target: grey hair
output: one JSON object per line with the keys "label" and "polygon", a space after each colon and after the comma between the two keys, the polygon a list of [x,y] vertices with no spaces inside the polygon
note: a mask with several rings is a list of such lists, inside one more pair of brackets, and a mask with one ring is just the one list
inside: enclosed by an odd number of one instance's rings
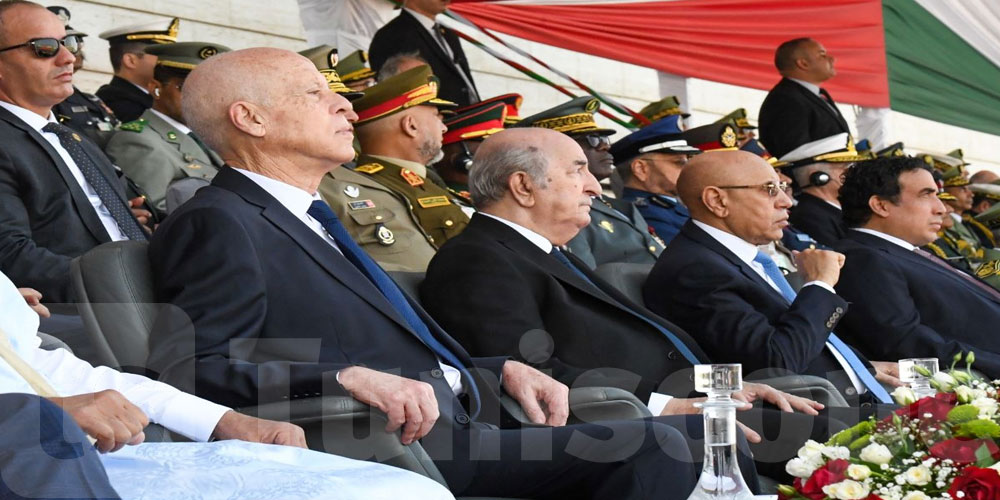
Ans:
{"label": "grey hair", "polygon": [[634,156],[621,161],[615,163],[615,170],[618,174],[622,182],[627,182],[633,177],[632,166],[632,162],[636,159],[640,158],[642,156]]}
{"label": "grey hair", "polygon": [[402,63],[410,61],[416,61],[426,65],[430,65],[421,55],[419,51],[414,51],[398,53],[386,59],[386,60],[378,71],[376,77],[376,81],[380,82],[401,73]]}
{"label": "grey hair", "polygon": [[542,189],[547,188],[547,181],[548,159],[538,147],[533,145],[522,145],[501,149],[484,154],[480,154],[484,149],[480,148],[475,156],[468,178],[469,188],[474,208],[481,209],[502,199],[508,190],[508,182],[511,176],[518,172],[524,172]]}

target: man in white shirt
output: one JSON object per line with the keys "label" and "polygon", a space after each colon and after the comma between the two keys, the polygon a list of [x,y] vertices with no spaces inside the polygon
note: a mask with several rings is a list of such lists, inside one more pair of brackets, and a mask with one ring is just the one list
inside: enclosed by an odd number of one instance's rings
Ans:
{"label": "man in white shirt", "polygon": [[[891,403],[891,398],[871,374],[871,365],[831,333],[848,308],[848,303],[833,291],[845,258],[835,252],[811,249],[797,253],[797,266],[806,283],[798,292],[793,290],[772,259],[759,251],[757,246],[780,238],[787,223],[791,201],[773,168],[760,157],[743,151],[716,151],[701,154],[688,164],[678,181],[681,197],[693,215],[655,265],[643,287],[646,306],[688,330],[716,362],[739,362],[750,375],[810,374],[830,380],[853,404]],[[894,363],[877,364],[889,375]]]}
{"label": "man in white shirt", "polygon": [[[860,163],[848,170],[840,195],[845,221],[850,229],[836,248],[848,257],[837,287],[837,293],[853,304],[842,324],[845,338],[869,356],[886,358],[937,357],[947,366],[955,354],[973,351],[976,359],[974,367],[993,379],[1000,376],[1000,341],[993,331],[1000,322],[1000,294],[978,278],[953,268],[919,248],[936,239],[944,218],[948,216],[929,168],[920,158],[892,157]],[[984,273],[997,271],[988,265]]]}

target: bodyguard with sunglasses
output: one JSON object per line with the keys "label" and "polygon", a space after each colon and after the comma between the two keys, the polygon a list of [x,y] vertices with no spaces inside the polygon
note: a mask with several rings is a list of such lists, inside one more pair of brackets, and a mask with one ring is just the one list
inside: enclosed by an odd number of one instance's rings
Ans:
{"label": "bodyguard with sunglasses", "polygon": [[47,303],[70,303],[74,297],[69,277],[70,260],[104,242],[128,239],[145,239],[147,231],[141,225],[150,214],[144,210],[132,210],[142,202],[141,198],[129,200],[113,165],[94,143],[84,136],[59,123],[51,108],[73,93],[73,64],[79,48],[77,36],[67,36],[62,20],[42,6],[29,2],[0,2],[0,207],[0,270],[20,286],[38,289]]}
{"label": "bodyguard with sunglasses", "polygon": [[794,291],[776,265],[759,247],[781,238],[792,202],[784,192],[785,184],[769,164],[756,155],[741,151],[712,151],[693,158],[678,178],[678,192],[692,216],[657,261],[643,288],[646,307],[692,333],[714,363],[742,363],[746,373],[759,376],[814,375],[829,379],[851,405],[862,406],[892,402],[880,382],[897,383],[888,363],[870,363],[833,333],[849,306],[834,290],[845,260],[842,254],[825,250],[805,250],[797,254],[797,267],[807,284]]}

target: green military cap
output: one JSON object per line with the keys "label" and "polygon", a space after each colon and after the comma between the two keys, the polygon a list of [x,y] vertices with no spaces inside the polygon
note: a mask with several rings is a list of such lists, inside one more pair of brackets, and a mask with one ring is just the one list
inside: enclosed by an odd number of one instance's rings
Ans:
{"label": "green military cap", "polygon": [[958,201],[957,197],[947,192],[942,190],[937,193],[937,196],[939,200],[944,201]]}
{"label": "green military cap", "polygon": [[947,187],[956,187],[965,186],[971,184],[965,173],[964,166],[964,162],[960,159],[947,155],[925,154],[920,157],[928,164],[939,172],[944,186]]}
{"label": "green military cap", "polygon": [[483,139],[504,129],[505,120],[507,109],[503,102],[481,103],[465,107],[462,112],[456,112],[456,115],[446,118],[444,123],[448,130],[443,136],[442,145],[450,144],[472,139]]}
{"label": "green military cap", "polygon": [[978,195],[980,195],[988,199],[996,201],[1000,201],[1000,184],[995,183],[999,181],[994,181],[994,183],[984,184],[970,184],[969,187],[972,192]]}
{"label": "green military cap", "polygon": [[974,219],[991,229],[996,229],[1000,228],[1000,203],[993,205],[991,208],[975,216]]}
{"label": "green military cap", "polygon": [[309,59],[325,78],[330,89],[348,99],[353,101],[360,98],[364,95],[362,92],[353,91],[344,84],[338,72],[334,69],[338,64],[338,50],[328,45],[320,45],[299,52],[299,54]]}
{"label": "green military cap", "polygon": [[906,156],[904,145],[901,141],[893,144],[874,153],[877,158],[897,157],[901,157]]}
{"label": "green military cap", "polygon": [[681,135],[686,140],[689,145],[697,148],[703,152],[718,150],[736,150],[738,141],[737,132],[732,122],[728,121],[720,121],[686,130]]}
{"label": "green military cap", "polygon": [[160,44],[148,46],[144,49],[145,53],[157,56],[156,65],[188,72],[192,70],[199,64],[210,57],[222,53],[229,52],[231,49],[223,45],[209,42],[202,42],[192,41],[167,44]]}
{"label": "green military cap", "polygon": [[599,128],[594,119],[594,114],[600,109],[600,103],[596,98],[585,96],[575,98],[567,102],[522,119],[513,127],[533,127],[546,128],[571,135],[596,133],[602,135],[610,135],[615,133],[614,129]]}
{"label": "green military cap", "polygon": [[354,111],[359,115],[356,124],[360,125],[370,121],[385,117],[417,105],[430,105],[442,108],[453,108],[457,106],[455,103],[438,98],[439,80],[433,75],[429,66],[423,65],[411,69],[382,81],[364,91],[364,96],[353,103]]}
{"label": "green military cap", "polygon": [[738,108],[714,122],[716,123],[721,123],[731,121],[739,129],[756,129],[757,127],[752,125],[748,120],[745,108]]}
{"label": "green military cap", "polygon": [[510,93],[489,98],[481,101],[455,110],[455,114],[462,114],[471,109],[480,109],[485,106],[489,106],[496,103],[503,103],[506,109],[504,119],[504,124],[510,126],[520,121],[519,110],[523,101],[523,97],[519,94],[515,93]]}
{"label": "green military cap", "polygon": [[961,161],[962,165],[965,166],[969,165],[969,163],[964,161],[964,154],[963,149],[960,148],[953,150],[946,155]]}
{"label": "green military cap", "polygon": [[157,21],[114,28],[106,31],[99,34],[99,38],[107,40],[111,46],[128,42],[142,42],[158,44],[166,44],[176,42],[179,29],[180,18],[173,18],[165,28],[163,21]]}
{"label": "green military cap", "polygon": [[[662,118],[673,115],[680,115],[684,118],[690,117],[690,114],[682,111],[680,107],[680,100],[675,96],[667,96],[658,101],[650,103],[640,110],[639,114],[647,118],[650,122],[654,122]],[[648,124],[641,123],[638,119],[634,118],[630,123],[641,127]]]}
{"label": "green military cap", "polygon": [[375,77],[375,73],[368,65],[368,55],[366,51],[358,50],[345,57],[337,63],[335,68],[345,84],[349,84]]}

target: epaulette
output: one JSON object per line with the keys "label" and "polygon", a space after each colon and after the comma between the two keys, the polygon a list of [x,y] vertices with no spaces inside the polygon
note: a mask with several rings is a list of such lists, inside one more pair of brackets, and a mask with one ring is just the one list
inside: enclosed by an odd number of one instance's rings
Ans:
{"label": "epaulette", "polygon": [[360,172],[365,173],[370,175],[378,172],[384,169],[384,166],[378,163],[370,163],[358,166],[353,170]]}
{"label": "epaulette", "polygon": [[676,207],[677,203],[664,198],[660,196],[653,196],[648,198],[650,202],[656,205],[666,208],[672,208]]}
{"label": "epaulette", "polygon": [[121,124],[120,127],[121,130],[126,130],[134,132],[142,132],[148,123],[146,119],[140,118],[139,119],[129,122]]}
{"label": "epaulette", "polygon": [[947,253],[937,245],[934,243],[926,243],[925,248],[929,250],[933,253],[939,257],[943,259],[947,259],[948,257]]}
{"label": "epaulette", "polygon": [[978,233],[977,236],[990,242],[992,246],[996,247],[996,241],[994,236],[989,228],[968,214],[962,214],[962,221],[968,224]]}

